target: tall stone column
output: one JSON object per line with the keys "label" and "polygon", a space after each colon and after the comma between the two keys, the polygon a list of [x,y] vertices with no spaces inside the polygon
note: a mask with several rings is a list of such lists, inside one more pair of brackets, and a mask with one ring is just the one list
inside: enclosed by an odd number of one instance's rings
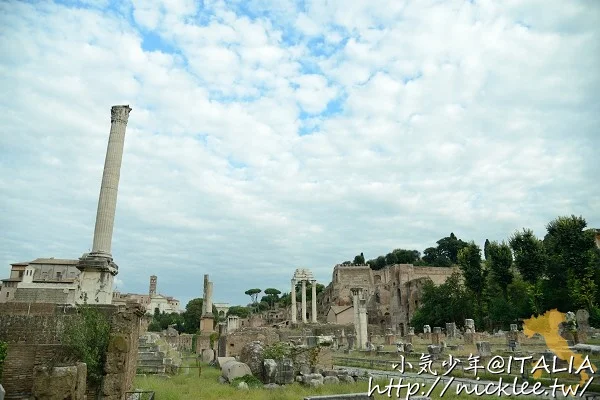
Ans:
{"label": "tall stone column", "polygon": [[77,292],[75,298],[75,303],[100,304],[110,304],[112,301],[114,276],[118,273],[118,267],[113,261],[111,253],[111,246],[121,165],[123,153],[125,132],[131,108],[127,105],[120,105],[111,107],[111,126],[99,198],[93,242],[92,253],[84,254],[79,260],[77,267],[81,272],[77,281]]}
{"label": "tall stone column", "polygon": [[312,291],[311,296],[311,307],[312,305],[311,314],[311,322],[313,323],[317,323],[317,318],[316,291],[316,280],[312,280],[311,283],[311,287]]}
{"label": "tall stone column", "polygon": [[360,300],[362,296],[362,288],[352,288],[351,291],[353,298],[354,321],[355,331],[355,341],[357,349],[364,349],[365,344],[366,340],[366,335],[363,336],[364,330],[362,329],[362,325],[363,319],[361,313],[361,307]]}
{"label": "tall stone column", "polygon": [[123,153],[125,133],[129,114],[132,109],[128,106],[113,106],[111,110],[111,127],[104,168],[98,205],[95,229],[93,243],[92,254],[111,257],[111,246],[120,174]]}
{"label": "tall stone column", "polygon": [[296,283],[295,279],[291,279],[291,319],[292,323],[297,323],[297,318],[296,291]]}
{"label": "tall stone column", "polygon": [[304,280],[302,280],[302,290],[301,294],[302,298],[302,321],[303,323],[307,323],[306,312],[307,303],[306,300],[306,281]]}
{"label": "tall stone column", "polygon": [[209,275],[205,273],[204,278],[204,284],[203,303],[202,314],[200,322],[200,333],[212,333],[214,329],[214,317],[212,313],[212,295],[213,283],[209,281]]}

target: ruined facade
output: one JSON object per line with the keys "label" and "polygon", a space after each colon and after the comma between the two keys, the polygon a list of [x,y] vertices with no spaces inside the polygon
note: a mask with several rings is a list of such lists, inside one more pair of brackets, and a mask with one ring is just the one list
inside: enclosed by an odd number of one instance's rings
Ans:
{"label": "ruined facade", "polygon": [[438,285],[442,284],[457,269],[436,267],[416,266],[409,264],[402,264],[390,265],[380,270],[373,270],[367,265],[337,265],[333,268],[332,281],[321,294],[318,302],[320,315],[328,316],[328,322],[337,323],[344,323],[348,321],[337,321],[336,313],[341,309],[337,307],[353,306],[352,288],[362,288],[367,304],[368,323],[388,328],[402,335],[406,333],[411,319],[415,311],[420,305],[423,285],[429,280]]}
{"label": "ruined facade", "polygon": [[[45,303],[36,303],[32,304],[15,302],[0,304],[0,341],[8,342],[8,352],[4,363],[1,383],[7,391],[7,398],[30,398],[34,390],[34,369],[62,362],[66,348],[63,342],[65,327],[80,317],[74,307]],[[94,398],[93,392],[98,391],[103,399],[120,400],[128,390],[131,390],[136,371],[138,339],[140,333],[142,310],[137,304],[129,304],[123,308],[112,305],[102,305],[92,306],[106,316],[110,325],[109,342],[104,368],[104,378],[100,388],[87,387],[88,399]]]}

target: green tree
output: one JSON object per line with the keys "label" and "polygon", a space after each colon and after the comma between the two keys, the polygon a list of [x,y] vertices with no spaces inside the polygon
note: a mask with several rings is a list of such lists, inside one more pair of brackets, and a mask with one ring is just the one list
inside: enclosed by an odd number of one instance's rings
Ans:
{"label": "green tree", "polygon": [[282,292],[275,288],[268,288],[264,290],[264,293],[268,296],[264,296],[261,300],[261,301],[265,300],[266,302],[270,304],[271,308],[273,308],[275,303],[279,300],[279,295]]}
{"label": "green tree", "polygon": [[258,311],[258,296],[262,291],[262,290],[258,288],[253,288],[255,289],[250,289],[246,291],[245,292],[246,295],[250,296],[251,300],[251,302],[255,308],[255,311]]}
{"label": "green tree", "polygon": [[505,301],[507,298],[507,287],[513,280],[513,273],[511,269],[513,259],[510,247],[504,242],[500,243],[494,242],[488,243],[488,251],[487,262],[495,282],[498,284],[504,296]]}
{"label": "green tree", "polygon": [[386,264],[386,260],[384,256],[379,256],[375,261],[375,270],[379,270],[385,268]]}
{"label": "green tree", "polygon": [[546,257],[542,241],[535,237],[533,231],[524,228],[522,232],[516,232],[509,238],[509,243],[514,253],[514,263],[516,268],[522,276],[524,281],[534,285],[539,278],[543,276],[546,270]]}
{"label": "green tree", "polygon": [[365,258],[362,252],[361,251],[360,255],[355,256],[353,263],[356,264],[365,264]]}
{"label": "green tree", "polygon": [[485,260],[488,260],[489,254],[489,249],[490,243],[489,239],[486,239],[484,245],[484,256]]}
{"label": "green tree", "polygon": [[458,252],[458,264],[463,273],[466,287],[473,293],[476,301],[479,320],[480,325],[483,321],[483,316],[484,312],[483,307],[483,298],[486,286],[487,271],[482,264],[481,255],[481,249],[474,242],[470,242]]}
{"label": "green tree", "polygon": [[[181,320],[177,319],[175,316],[169,317],[169,321],[173,321],[168,324],[178,323],[182,323],[184,332],[192,334],[197,333],[200,327],[200,320],[202,316],[203,308],[203,298],[196,298],[189,301],[186,305],[186,309],[181,315]],[[219,320],[218,311],[213,303],[212,314],[215,321]],[[163,326],[164,322],[160,325]]]}
{"label": "green tree", "polygon": [[555,307],[562,311],[567,311],[572,308],[584,307],[588,309],[594,308],[596,304],[597,288],[598,254],[595,244],[593,232],[585,229],[587,225],[585,219],[573,215],[569,217],[559,217],[547,224],[547,233],[544,239],[544,247],[548,256],[547,273],[548,279],[547,286],[548,294],[546,298],[548,307]]}
{"label": "green tree", "polygon": [[395,253],[391,252],[392,253],[388,253],[385,257],[385,265],[393,265],[398,263],[398,261]]}
{"label": "green tree", "polygon": [[228,309],[228,311],[227,315],[232,315],[237,316],[241,318],[245,318],[249,317],[251,311],[247,308],[249,307],[241,306],[233,306]]}
{"label": "green tree", "polygon": [[465,287],[458,272],[454,272],[443,284],[437,287],[430,280],[424,285],[421,300],[421,305],[415,312],[411,321],[411,325],[417,327],[421,327],[426,324],[437,326],[444,326],[445,322],[455,321],[460,324],[467,318],[473,315],[473,308],[470,294]]}
{"label": "green tree", "polygon": [[437,241],[438,247],[438,254],[447,257],[452,263],[456,264],[458,261],[458,254],[461,249],[465,248],[468,244],[462,240],[457,238],[452,232],[449,236],[441,239]]}
{"label": "green tree", "polygon": [[291,306],[291,293],[284,293],[280,298],[278,303],[280,307],[284,307],[283,308]]}
{"label": "green tree", "polygon": [[414,264],[420,260],[421,256],[419,251],[415,250],[400,249],[396,249],[392,252],[396,257],[396,262],[400,264]]}
{"label": "green tree", "polygon": [[429,247],[424,250],[422,259],[427,263],[431,264],[435,263],[434,262],[438,257],[439,256],[437,248],[433,247]]}

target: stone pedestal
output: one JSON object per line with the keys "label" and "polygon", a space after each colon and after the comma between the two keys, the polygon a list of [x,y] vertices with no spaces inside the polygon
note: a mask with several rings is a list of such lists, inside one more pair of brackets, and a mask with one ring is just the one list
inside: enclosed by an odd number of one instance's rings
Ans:
{"label": "stone pedestal", "polygon": [[490,342],[485,341],[481,341],[476,343],[478,354],[481,357],[490,357],[492,353],[491,352],[491,347]]}
{"label": "stone pedestal", "polygon": [[453,322],[449,323],[446,323],[446,336],[449,338],[455,338],[457,334],[456,324]]}
{"label": "stone pedestal", "polygon": [[392,345],[396,343],[396,335],[392,334],[389,334],[385,335],[385,344],[388,345]]}
{"label": "stone pedestal", "polygon": [[512,330],[506,333],[507,346],[510,350],[514,351],[518,349],[519,345],[519,333],[516,331],[512,331]]}
{"label": "stone pedestal", "polygon": [[211,315],[206,315],[201,317],[200,324],[200,332],[204,334],[209,334],[214,332],[214,317]]}
{"label": "stone pedestal", "polygon": [[475,344],[475,338],[476,334],[473,332],[465,332],[464,337],[464,343],[467,345],[471,345]]}

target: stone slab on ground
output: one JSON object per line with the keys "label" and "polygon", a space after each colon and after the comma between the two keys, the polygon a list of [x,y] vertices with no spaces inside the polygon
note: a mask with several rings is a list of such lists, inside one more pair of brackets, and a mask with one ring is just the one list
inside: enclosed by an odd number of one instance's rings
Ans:
{"label": "stone slab on ground", "polygon": [[226,362],[231,361],[236,361],[235,357],[217,357],[217,366],[220,368],[222,368]]}

